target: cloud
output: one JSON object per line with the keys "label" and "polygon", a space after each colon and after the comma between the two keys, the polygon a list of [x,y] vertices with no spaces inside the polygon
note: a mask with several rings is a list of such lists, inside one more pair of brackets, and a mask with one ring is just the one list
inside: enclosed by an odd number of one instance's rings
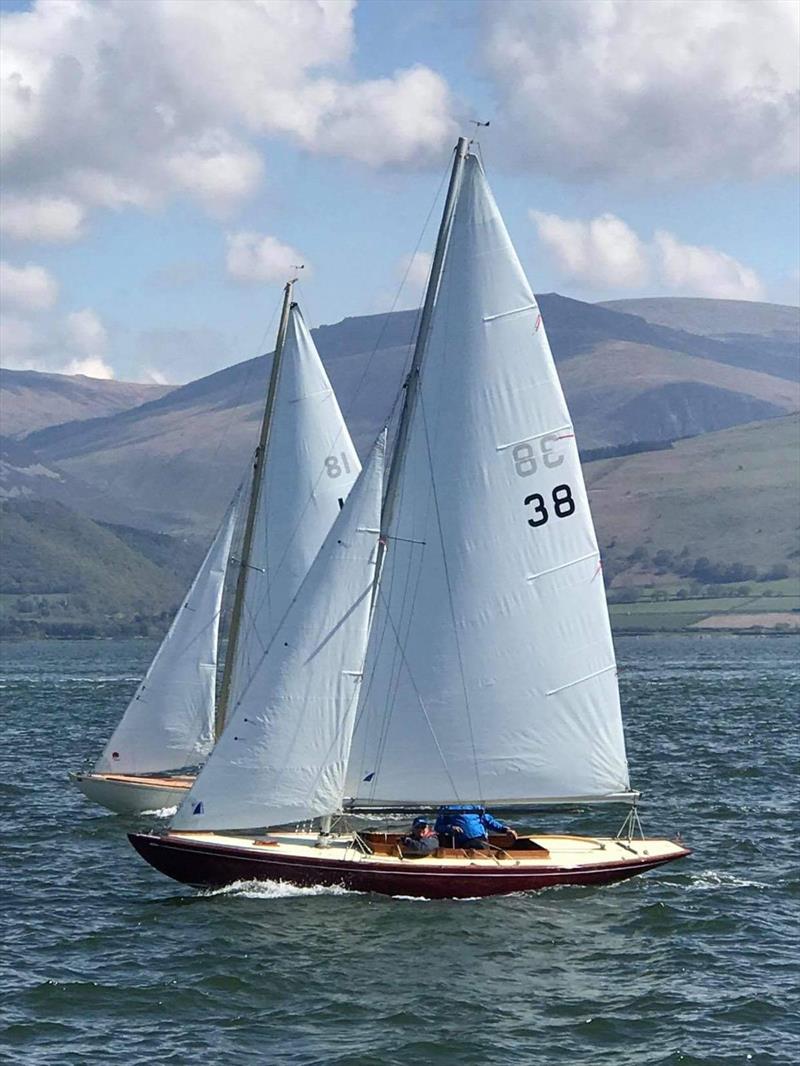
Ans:
{"label": "cloud", "polygon": [[12,238],[41,242],[64,243],[75,241],[81,236],[85,212],[83,208],[72,200],[62,197],[43,196],[32,198],[12,194],[4,195],[0,201],[0,232]]}
{"label": "cloud", "polygon": [[612,214],[604,214],[588,222],[564,219],[556,215],[532,211],[530,215],[537,225],[540,239],[547,245],[565,276],[594,285],[605,287],[638,287],[646,283],[651,271],[645,245],[626,223]]}
{"label": "cloud", "polygon": [[665,0],[637,3],[622,0],[494,0],[484,5],[483,62],[497,89],[499,127],[505,131],[507,150],[520,166],[581,181],[619,178],[644,180],[745,178],[797,171],[800,86],[797,51],[800,5],[782,0]]}
{"label": "cloud", "polygon": [[397,272],[402,282],[414,289],[422,290],[427,283],[432,263],[432,254],[422,251],[418,251],[402,257],[398,265]]}
{"label": "cloud", "polygon": [[94,311],[90,309],[85,309],[80,311],[67,314],[65,322],[65,334],[69,347],[87,357],[96,358],[105,354],[108,346],[108,336],[104,326]]}
{"label": "cloud", "polygon": [[4,366],[19,369],[40,369],[37,356],[38,350],[38,339],[34,324],[27,319],[14,314],[2,313],[0,317],[0,350]]}
{"label": "cloud", "polygon": [[668,231],[658,230],[654,238],[662,281],[668,288],[686,295],[745,300],[763,300],[765,293],[764,287],[756,272],[725,253],[712,248],[681,243]]}
{"label": "cloud", "polygon": [[22,267],[16,267],[3,260],[0,264],[0,297],[5,304],[28,310],[44,310],[52,307],[58,297],[58,286],[56,280],[43,268],[30,263]]}
{"label": "cloud", "polygon": [[252,232],[241,231],[227,235],[226,269],[230,277],[239,282],[255,282],[286,281],[295,268],[304,263],[303,256],[291,246],[281,243],[277,238]]}
{"label": "cloud", "polygon": [[[51,217],[50,239],[70,239],[79,231],[82,214],[94,208],[155,208],[172,196],[187,195],[215,216],[229,213],[258,187],[263,178],[262,137],[285,136],[311,153],[343,156],[371,165],[416,165],[440,158],[455,131],[450,93],[441,76],[419,65],[385,78],[359,81],[346,76],[355,43],[352,0],[283,0],[279,3],[241,0],[212,3],[207,0],[71,0],[61,3],[38,3],[32,9],[2,15],[2,62],[5,73],[0,95],[4,176],[12,198],[41,204],[61,204],[60,225]],[[7,226],[19,239],[43,239],[42,231],[20,206]]]}
{"label": "cloud", "polygon": [[98,357],[87,357],[89,358],[71,360],[60,372],[69,375],[80,375],[97,379],[112,380],[115,375],[111,367]]}
{"label": "cloud", "polygon": [[147,368],[141,376],[144,380],[164,384],[190,381],[231,364],[238,353],[232,352],[227,338],[217,330],[201,327],[182,329],[158,329],[142,331],[135,339],[135,350],[146,363]]}
{"label": "cloud", "polygon": [[565,279],[604,291],[615,289],[629,290],[644,287],[654,276],[658,277],[663,287],[684,296],[701,296],[725,299],[759,300],[764,298],[764,287],[756,272],[729,255],[713,248],[685,244],[666,230],[657,230],[651,241],[644,241],[622,220],[609,213],[590,220],[566,219],[554,215],[531,210],[530,215],[537,227],[539,239],[545,244]]}
{"label": "cloud", "polygon": [[408,165],[439,157],[459,133],[451,112],[448,84],[435,72],[419,66],[407,71],[400,71],[395,76],[353,85],[322,84],[318,97],[321,104],[312,130],[300,137],[307,148],[327,154],[344,156],[375,167],[391,164]]}
{"label": "cloud", "polygon": [[116,375],[106,360],[108,341],[107,331],[93,309],[87,308],[58,319],[45,314],[33,319],[14,314],[5,314],[0,317],[0,345],[4,365],[10,368],[67,374],[82,374],[94,378],[111,379]]}

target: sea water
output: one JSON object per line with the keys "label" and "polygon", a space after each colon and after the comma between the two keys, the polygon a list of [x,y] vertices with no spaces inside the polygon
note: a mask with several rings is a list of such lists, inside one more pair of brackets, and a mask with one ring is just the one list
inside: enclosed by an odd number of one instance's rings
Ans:
{"label": "sea water", "polygon": [[[798,934],[800,899],[797,793],[800,641],[794,637],[647,637],[619,639],[620,676],[632,779],[644,792],[643,825],[651,835],[680,833],[694,851],[692,858],[608,888],[564,888],[478,901],[414,901],[347,892],[251,883],[203,893],[170,881],[146,865],[130,848],[125,833],[148,819],[126,819],[93,806],[67,782],[67,771],[84,767],[102,748],[154,650],[146,641],[9,643],[2,663],[2,773],[2,1022],[0,1061],[23,1064],[247,1064],[365,1066],[524,1064],[792,1064],[800,1062]],[[527,822],[540,830],[613,831],[622,813],[540,813]]]}

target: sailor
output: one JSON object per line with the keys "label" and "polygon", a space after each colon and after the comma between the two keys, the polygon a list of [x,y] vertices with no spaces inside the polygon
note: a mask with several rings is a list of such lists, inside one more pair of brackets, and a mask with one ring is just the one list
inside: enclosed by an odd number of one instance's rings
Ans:
{"label": "sailor", "polygon": [[418,817],[413,820],[410,834],[404,837],[401,842],[404,852],[412,853],[416,855],[428,855],[436,851],[439,845],[438,836],[431,827],[429,821],[423,817]]}
{"label": "sailor", "polygon": [[440,808],[435,825],[435,830],[444,846],[474,849],[490,848],[488,837],[489,832],[502,833],[514,840],[518,839],[516,832],[499,821],[483,808],[478,806],[468,806],[453,805]]}

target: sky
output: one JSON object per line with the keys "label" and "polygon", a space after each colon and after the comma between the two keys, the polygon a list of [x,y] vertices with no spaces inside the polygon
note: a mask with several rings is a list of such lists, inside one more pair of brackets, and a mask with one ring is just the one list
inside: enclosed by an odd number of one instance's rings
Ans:
{"label": "sky", "polygon": [[420,303],[452,149],[459,134],[476,135],[490,183],[533,288],[591,301],[660,295],[800,303],[800,4],[791,0],[283,0],[0,0],[0,126],[4,193],[0,202],[0,354],[5,367],[180,384],[272,348],[283,281],[303,263],[297,297],[311,326]]}

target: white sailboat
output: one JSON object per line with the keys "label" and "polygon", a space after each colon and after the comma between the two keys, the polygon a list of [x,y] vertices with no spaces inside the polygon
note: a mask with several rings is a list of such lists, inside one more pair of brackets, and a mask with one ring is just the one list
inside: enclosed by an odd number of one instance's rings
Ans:
{"label": "white sailboat", "polygon": [[[320,599],[340,597],[339,574],[325,561],[338,534],[334,527],[297,599],[264,664],[264,692],[291,692],[280,708],[260,693],[249,701],[246,719],[218,745],[166,835],[131,834],[135,849],[162,872],[190,884],[219,884],[256,877],[422,896],[478,896],[558,884],[604,883],[626,878],[688,854],[678,841],[634,838],[635,809],[616,839],[534,834],[517,840],[496,836],[488,852],[446,848],[424,858],[404,853],[399,833],[345,831],[319,838],[299,823],[378,808],[422,810],[464,804],[527,808],[544,804],[637,802],[628,775],[614,653],[597,544],[570,419],[533,291],[525,277],[478,160],[459,140],[383,500],[369,641],[355,715],[334,709],[319,695],[341,678],[346,649],[331,661],[283,653],[307,626],[320,646],[339,632],[336,611],[325,624],[317,616]],[[370,530],[370,521],[342,513],[339,520]],[[360,629],[348,651],[352,662],[361,656]],[[335,774],[319,757],[335,750]],[[289,779],[292,803],[281,801]]]}
{"label": "white sailboat", "polygon": [[250,488],[240,559],[231,560],[237,571],[229,640],[219,700],[215,698],[221,603],[238,508],[231,505],[187,595],[143,680],[92,771],[70,775],[87,797],[113,810],[130,813],[169,807],[181,802],[195,777],[189,770],[202,764],[222,733],[228,708],[235,706],[303,580],[360,471],[360,463],[323,365],[288,283],[286,291]]}

